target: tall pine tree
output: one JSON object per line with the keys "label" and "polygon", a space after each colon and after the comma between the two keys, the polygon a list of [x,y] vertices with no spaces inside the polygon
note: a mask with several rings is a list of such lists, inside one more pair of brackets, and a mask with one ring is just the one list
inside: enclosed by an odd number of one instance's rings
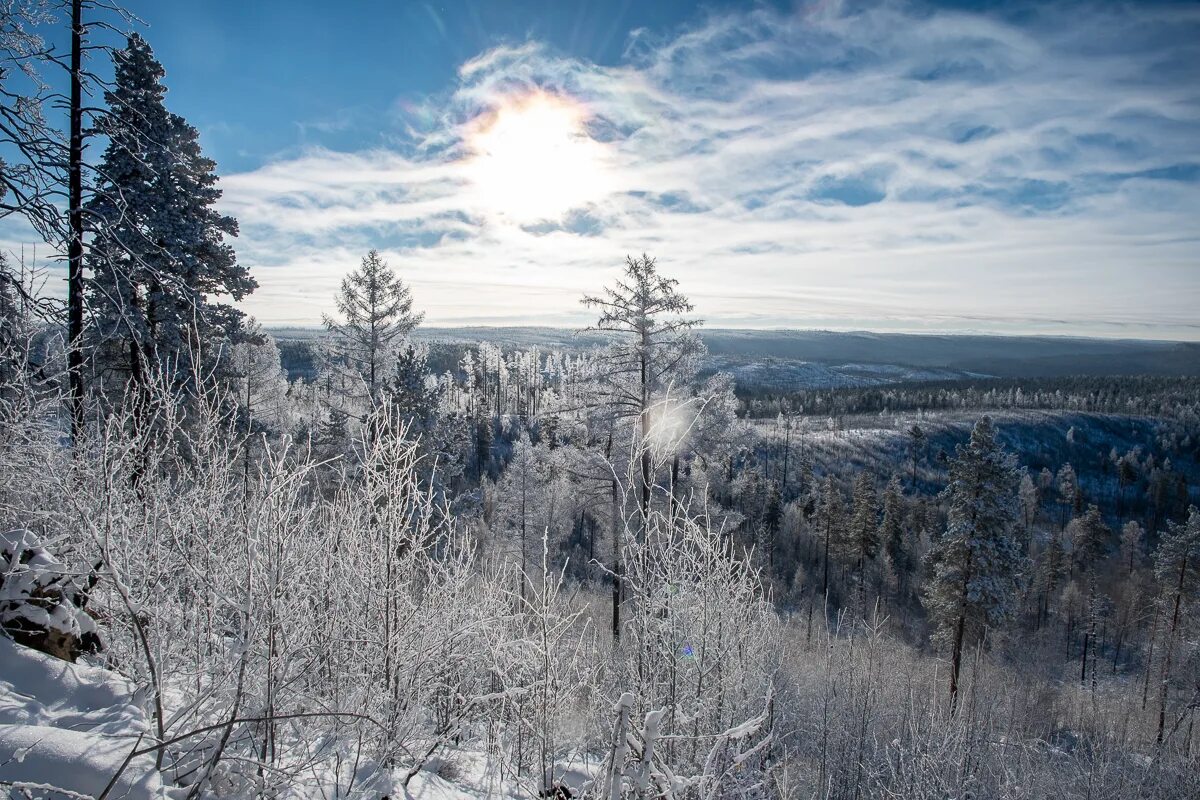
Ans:
{"label": "tall pine tree", "polygon": [[934,544],[930,555],[932,574],[925,590],[925,602],[935,626],[935,639],[950,646],[952,656],[950,690],[952,708],[956,705],[963,644],[978,639],[987,627],[1002,625],[1013,613],[1022,558],[1020,542],[1013,530],[1018,518],[1017,497],[1019,474],[1013,459],[996,438],[996,429],[987,415],[974,426],[968,445],[960,445],[949,470],[949,482],[943,494],[949,502],[947,528]]}
{"label": "tall pine tree", "polygon": [[237,235],[237,221],[214,208],[221,195],[212,161],[202,154],[196,129],[164,107],[163,69],[145,40],[133,33],[124,49],[114,52],[115,78],[105,97],[108,109],[98,124],[98,132],[108,137],[95,192],[86,209],[92,240],[87,261],[92,274],[88,290],[92,343],[100,346],[100,366],[126,372],[136,384],[144,379],[146,367],[155,362],[174,367],[185,377],[199,355],[210,364],[240,337],[243,312],[213,298],[220,295],[238,301],[258,287],[225,239]]}

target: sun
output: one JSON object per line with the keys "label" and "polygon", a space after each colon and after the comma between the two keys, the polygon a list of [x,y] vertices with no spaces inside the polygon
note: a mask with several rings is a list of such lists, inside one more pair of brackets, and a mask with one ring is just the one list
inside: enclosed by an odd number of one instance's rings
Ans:
{"label": "sun", "polygon": [[493,109],[469,123],[466,138],[470,155],[465,164],[467,176],[480,204],[495,215],[517,222],[559,219],[567,212],[600,198],[609,188],[606,146],[590,137],[585,124],[590,114],[580,102],[567,96],[539,91],[506,98]]}

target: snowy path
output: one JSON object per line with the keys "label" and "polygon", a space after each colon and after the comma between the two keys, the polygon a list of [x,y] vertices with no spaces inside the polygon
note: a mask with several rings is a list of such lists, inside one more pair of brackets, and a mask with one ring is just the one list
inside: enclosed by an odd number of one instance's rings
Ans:
{"label": "snowy path", "polygon": [[[13,784],[55,788],[63,791],[32,791],[34,797],[59,798],[100,795],[141,735],[149,730],[147,716],[133,701],[133,684],[120,676],[104,669],[69,663],[22,646],[0,636],[0,787],[7,791]],[[107,797],[114,799],[169,798],[150,755],[133,759]]]}

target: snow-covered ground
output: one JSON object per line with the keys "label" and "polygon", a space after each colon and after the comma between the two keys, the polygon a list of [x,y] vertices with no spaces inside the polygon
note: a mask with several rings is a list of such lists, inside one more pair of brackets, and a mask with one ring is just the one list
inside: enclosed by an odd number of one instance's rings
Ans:
{"label": "snow-covered ground", "polygon": [[[165,786],[150,753],[125,761],[132,751],[146,748],[151,740],[149,718],[139,704],[134,685],[119,674],[97,667],[70,663],[17,644],[0,635],[0,796],[44,798],[48,800],[76,800],[101,796],[115,775],[119,775],[106,796],[112,800],[177,800],[186,795],[187,788]],[[517,782],[498,760],[468,746],[450,749],[432,760],[409,782],[406,793],[399,785],[399,773],[391,782],[396,796],[420,800],[460,800],[529,797],[531,787]],[[555,767],[556,778],[576,791],[602,768],[601,756],[581,757]],[[313,792],[297,791],[296,797],[322,797],[314,781]]]}
{"label": "snow-covered ground", "polygon": [[26,787],[32,797],[47,798],[98,797],[116,774],[122,772],[107,794],[113,800],[173,797],[163,785],[151,754],[137,756],[121,769],[130,752],[147,744],[148,718],[136,701],[133,684],[111,671],[80,664],[72,664],[0,637],[0,787],[6,790]]}

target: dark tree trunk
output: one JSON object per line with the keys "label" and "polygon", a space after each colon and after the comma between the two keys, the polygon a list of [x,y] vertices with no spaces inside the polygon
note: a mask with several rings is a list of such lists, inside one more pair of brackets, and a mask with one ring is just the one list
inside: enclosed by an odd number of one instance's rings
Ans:
{"label": "dark tree trunk", "polygon": [[82,434],[84,423],[84,388],[82,342],[83,324],[83,245],[82,178],[83,141],[82,124],[82,58],[84,31],[82,20],[82,0],[72,0],[70,119],[70,135],[68,159],[68,214],[69,230],[68,253],[68,347],[69,397],[72,437],[77,441]]}

